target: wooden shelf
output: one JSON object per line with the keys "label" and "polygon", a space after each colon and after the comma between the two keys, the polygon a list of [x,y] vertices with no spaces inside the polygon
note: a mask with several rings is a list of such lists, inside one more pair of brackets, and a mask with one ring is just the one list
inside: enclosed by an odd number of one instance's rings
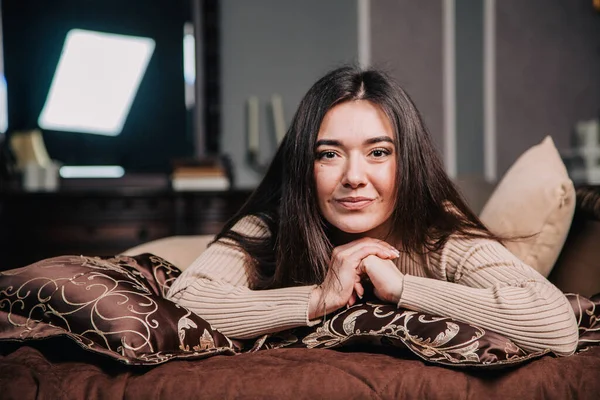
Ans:
{"label": "wooden shelf", "polygon": [[106,191],[65,191],[46,193],[2,192],[0,198],[0,271],[23,266],[45,258],[66,254],[99,255],[113,255],[150,240],[176,235],[214,234],[218,232],[226,221],[239,209],[252,192],[247,190],[235,190],[220,192],[176,192],[169,190],[119,190]]}

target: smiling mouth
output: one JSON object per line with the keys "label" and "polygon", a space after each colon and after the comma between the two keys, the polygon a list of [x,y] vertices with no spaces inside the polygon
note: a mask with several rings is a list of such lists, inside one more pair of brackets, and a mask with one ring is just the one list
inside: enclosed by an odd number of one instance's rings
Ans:
{"label": "smiling mouth", "polygon": [[365,198],[344,198],[340,199],[336,199],[336,201],[339,205],[348,210],[359,210],[365,208],[371,204],[376,200]]}

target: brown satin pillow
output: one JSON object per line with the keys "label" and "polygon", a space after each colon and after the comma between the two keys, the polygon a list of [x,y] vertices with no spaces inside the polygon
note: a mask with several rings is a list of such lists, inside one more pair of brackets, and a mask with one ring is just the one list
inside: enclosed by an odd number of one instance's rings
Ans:
{"label": "brown satin pillow", "polygon": [[178,269],[159,257],[149,254],[134,257],[120,256],[112,258],[76,256],[63,256],[47,259],[22,268],[0,272],[0,341],[20,341],[65,336],[75,341],[86,350],[106,355],[126,364],[151,365],[159,364],[174,358],[201,358],[216,354],[234,354],[235,348],[231,341],[213,328],[203,319],[170,301],[163,298],[171,283],[180,273]]}
{"label": "brown satin pillow", "polygon": [[[551,353],[548,351],[528,353],[504,336],[451,318],[437,317],[424,313],[398,308],[392,305],[367,302],[339,312],[321,326],[297,329],[276,334],[257,342],[253,351],[266,348],[296,347],[305,348],[339,348],[363,345],[402,349],[406,348],[419,357],[431,363],[459,367],[483,367],[490,368],[514,365]],[[590,299],[574,294],[567,295],[579,323],[580,340],[577,351],[583,351],[588,347],[600,344],[600,336],[598,332],[600,313],[600,294]]]}
{"label": "brown satin pillow", "polygon": [[366,302],[341,311],[319,327],[298,329],[280,333],[270,337],[254,349],[287,347],[316,348],[342,348],[348,346],[381,346],[402,349],[406,348],[419,357],[431,363],[452,366],[467,366],[486,367],[518,364],[544,355],[549,352],[528,353],[502,335],[450,318],[444,318],[399,308],[392,305]]}

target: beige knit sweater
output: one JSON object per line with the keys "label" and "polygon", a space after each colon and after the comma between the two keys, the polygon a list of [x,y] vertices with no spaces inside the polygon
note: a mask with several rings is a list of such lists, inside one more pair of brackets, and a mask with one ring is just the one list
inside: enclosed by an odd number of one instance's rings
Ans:
{"label": "beige knit sweater", "polygon": [[[398,306],[418,311],[454,318],[505,335],[527,351],[550,349],[560,355],[568,355],[574,352],[578,338],[578,329],[574,314],[564,294],[532,268],[522,262],[499,243],[490,240],[451,238],[441,250],[415,260],[403,254],[396,262],[404,277],[403,290]],[[201,316],[222,332],[232,338],[251,338],[264,334],[300,326],[313,325],[320,321],[308,321],[309,297],[315,285],[268,290],[250,290],[243,251],[217,241],[200,255],[173,284],[167,297]],[[238,222],[234,228],[238,232],[253,236],[269,235],[265,226],[256,217],[247,217]]]}

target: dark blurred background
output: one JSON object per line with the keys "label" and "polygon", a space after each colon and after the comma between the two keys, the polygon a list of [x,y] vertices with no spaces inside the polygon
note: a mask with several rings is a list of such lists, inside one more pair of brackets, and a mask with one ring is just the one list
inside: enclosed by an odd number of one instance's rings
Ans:
{"label": "dark blurred background", "polygon": [[[392,74],[407,90],[419,108],[451,176],[460,182],[481,181],[493,186],[521,154],[549,134],[568,162],[584,147],[600,158],[599,119],[600,101],[600,6],[596,0],[227,0],[2,0],[0,42],[0,164],[0,248],[18,264],[26,261],[12,247],[26,239],[45,243],[45,250],[30,254],[28,259],[69,252],[108,254],[151,239],[176,234],[214,233],[258,183],[276,148],[276,117],[282,118],[286,129],[301,98],[314,81],[332,68],[348,63],[381,68]],[[38,122],[67,37],[72,28],[152,39],[155,46],[120,132],[112,136],[44,128]],[[59,185],[30,186],[10,146],[11,138],[27,132],[35,149],[39,142],[57,166],[118,166],[124,170],[116,179],[59,177]],[[181,193],[170,189],[175,164],[183,160],[195,164],[217,159],[226,168],[232,191],[225,192],[207,184]],[[249,100],[258,105],[258,152],[249,152]],[[600,161],[586,172],[574,181],[600,184]],[[70,226],[74,230],[51,244],[48,232],[66,232]],[[281,112],[275,113],[273,97],[280,98]],[[484,194],[471,202],[480,207]],[[569,163],[570,168],[580,168],[583,164]]]}

